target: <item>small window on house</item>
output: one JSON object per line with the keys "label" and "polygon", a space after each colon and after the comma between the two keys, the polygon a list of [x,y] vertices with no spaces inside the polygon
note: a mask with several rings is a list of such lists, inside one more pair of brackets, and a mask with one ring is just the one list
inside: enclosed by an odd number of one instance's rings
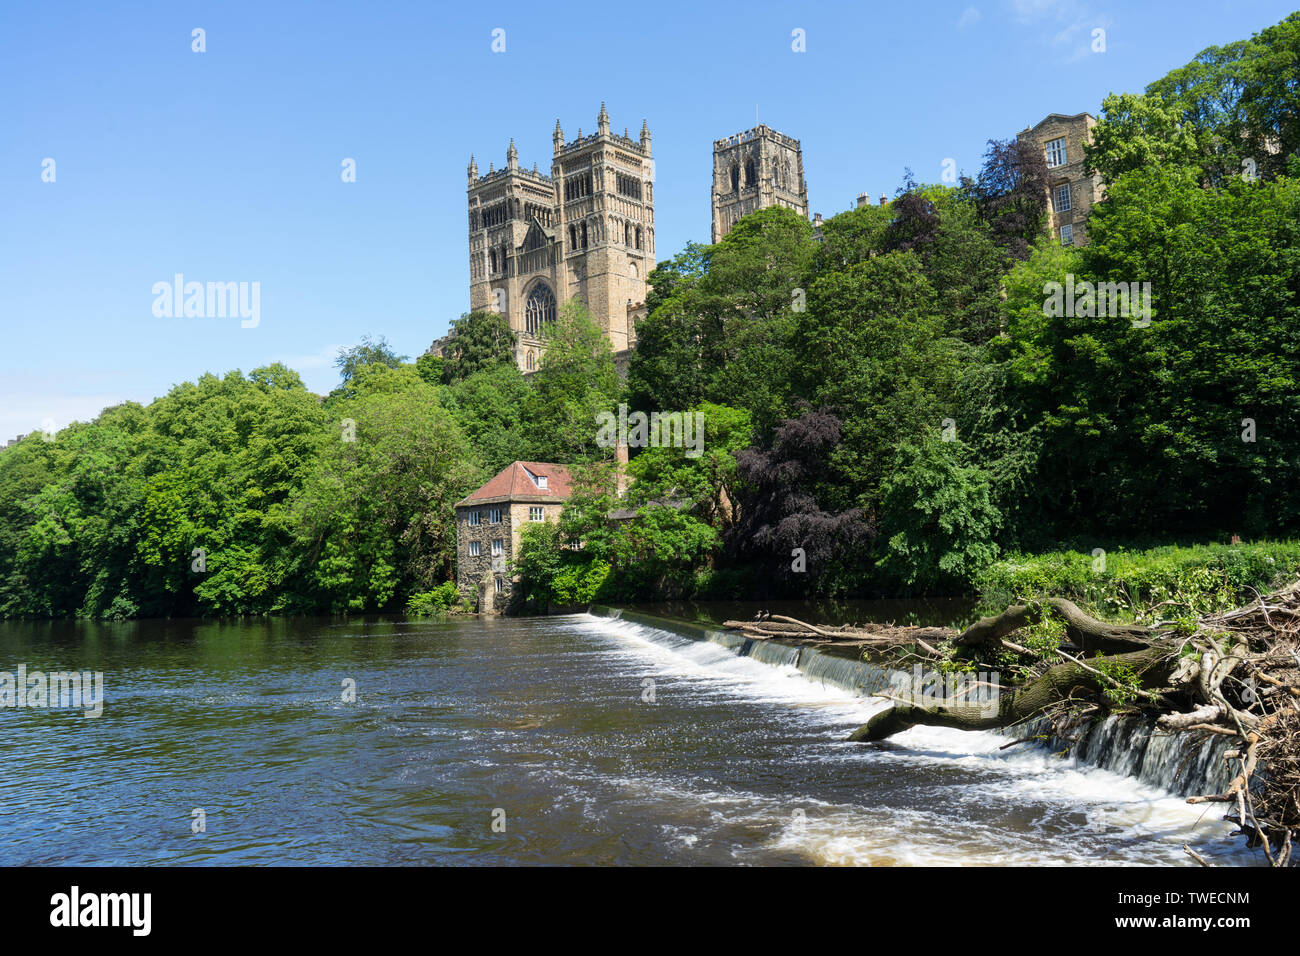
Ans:
{"label": "small window on house", "polygon": [[1071,193],[1069,184],[1064,184],[1055,188],[1053,192],[1053,208],[1054,212],[1061,212],[1071,210]]}
{"label": "small window on house", "polygon": [[473,511],[468,514],[468,524],[472,526],[477,526],[481,524],[481,512],[477,511]]}
{"label": "small window on house", "polygon": [[469,552],[470,556],[476,557],[481,555],[481,542],[477,541],[471,541],[469,544]]}
{"label": "small window on house", "polygon": [[494,508],[489,510],[489,524],[500,524],[502,519],[502,512],[500,508]]}
{"label": "small window on house", "polygon": [[536,363],[535,352],[529,351],[526,357],[526,366],[528,371],[534,371],[536,367]]}
{"label": "small window on house", "polygon": [[534,507],[530,507],[529,516],[531,522],[539,522],[543,521],[545,516],[544,511],[545,511],[544,507]]}
{"label": "small window on house", "polygon": [[1072,246],[1074,241],[1073,238],[1073,224],[1065,224],[1060,227],[1060,241],[1063,246]]}
{"label": "small window on house", "polygon": [[495,577],[495,592],[499,594],[503,592],[504,588],[503,578],[499,577]]}
{"label": "small window on house", "polygon": [[548,485],[548,477],[544,475],[538,475],[536,478],[536,483],[539,489],[547,489]]}
{"label": "small window on house", "polygon": [[502,556],[504,552],[504,540],[499,538],[491,540],[491,550],[492,556],[497,557]]}
{"label": "small window on house", "polygon": [[1053,167],[1065,165],[1068,161],[1065,137],[1061,137],[1053,140],[1046,143],[1046,159],[1048,167]]}

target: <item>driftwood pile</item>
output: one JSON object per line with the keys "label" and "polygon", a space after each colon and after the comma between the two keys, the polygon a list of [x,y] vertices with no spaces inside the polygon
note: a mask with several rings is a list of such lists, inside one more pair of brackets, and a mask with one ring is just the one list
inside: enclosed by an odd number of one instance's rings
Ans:
{"label": "driftwood pile", "polygon": [[[724,624],[751,637],[795,639],[803,643],[846,643],[898,658],[913,657],[935,662],[983,664],[993,656],[1012,656],[1029,676],[1014,687],[1002,689],[994,707],[970,707],[897,701],[851,734],[852,741],[879,741],[919,724],[965,729],[996,729],[1047,716],[1057,728],[1075,728],[1119,711],[1153,716],[1156,732],[1227,736],[1236,744],[1226,755],[1238,772],[1224,792],[1189,798],[1192,803],[1226,803],[1226,818],[1277,867],[1300,863],[1292,845],[1300,840],[1300,580],[1233,611],[1202,616],[1194,622],[1161,622],[1151,626],[1111,624],[1092,618],[1067,599],[1048,597],[1013,605],[962,630],[887,625],[819,626],[776,615]],[[1062,622],[1066,639],[1057,646],[1032,652],[1016,632],[1050,618]]]}

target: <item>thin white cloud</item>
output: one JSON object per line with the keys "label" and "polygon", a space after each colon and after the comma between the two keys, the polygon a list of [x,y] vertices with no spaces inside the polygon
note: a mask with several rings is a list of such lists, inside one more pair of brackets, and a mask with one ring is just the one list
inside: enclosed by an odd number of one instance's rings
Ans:
{"label": "thin white cloud", "polygon": [[957,21],[956,25],[958,29],[965,29],[979,21],[981,18],[981,14],[978,8],[971,6],[965,9]]}
{"label": "thin white cloud", "polygon": [[1108,16],[1099,13],[1083,0],[1006,0],[1011,15],[1022,24],[1049,30],[1043,37],[1044,42],[1058,50],[1065,58],[1065,62],[1074,62],[1084,59],[1093,53],[1093,31],[1098,28],[1108,29],[1112,21]]}

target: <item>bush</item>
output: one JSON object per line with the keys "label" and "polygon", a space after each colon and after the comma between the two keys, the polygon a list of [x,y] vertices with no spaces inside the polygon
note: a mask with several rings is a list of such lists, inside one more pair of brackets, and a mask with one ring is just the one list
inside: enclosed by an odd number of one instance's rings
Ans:
{"label": "bush", "polygon": [[882,486],[881,524],[886,545],[877,569],[882,580],[906,592],[929,594],[969,593],[975,575],[998,556],[994,535],[1001,522],[1000,512],[992,503],[988,476],[980,467],[965,464],[966,445],[932,436],[919,445],[905,445],[900,451],[898,466]]}
{"label": "bush", "polygon": [[976,585],[985,603],[1001,605],[1042,593],[1064,597],[1098,613],[1137,619],[1169,619],[1202,615],[1246,604],[1257,595],[1300,573],[1300,542],[1283,541],[1230,545],[1165,546],[1143,551],[1118,550],[1097,555],[1063,551],[1034,555],[1013,554],[986,567],[976,578]]}
{"label": "bush", "polygon": [[446,613],[460,604],[460,594],[454,581],[447,581],[432,590],[412,595],[406,604],[406,613],[410,616],[428,616]]}

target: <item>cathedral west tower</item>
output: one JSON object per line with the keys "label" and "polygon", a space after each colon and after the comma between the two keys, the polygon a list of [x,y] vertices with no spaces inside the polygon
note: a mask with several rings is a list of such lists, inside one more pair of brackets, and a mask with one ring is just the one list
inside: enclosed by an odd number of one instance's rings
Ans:
{"label": "cathedral west tower", "polygon": [[584,302],[618,354],[635,345],[634,319],[644,312],[647,274],[654,266],[653,168],[650,131],[644,120],[638,140],[611,132],[608,115],[602,102],[595,133],[566,141],[559,120],[555,125],[550,176],[521,167],[513,140],[508,148],[506,166],[481,176],[472,157],[468,169],[468,201],[471,309],[503,313],[517,336],[516,362],[526,372],[536,369],[542,350],[541,333],[545,323],[554,320],[559,307],[573,298]]}

